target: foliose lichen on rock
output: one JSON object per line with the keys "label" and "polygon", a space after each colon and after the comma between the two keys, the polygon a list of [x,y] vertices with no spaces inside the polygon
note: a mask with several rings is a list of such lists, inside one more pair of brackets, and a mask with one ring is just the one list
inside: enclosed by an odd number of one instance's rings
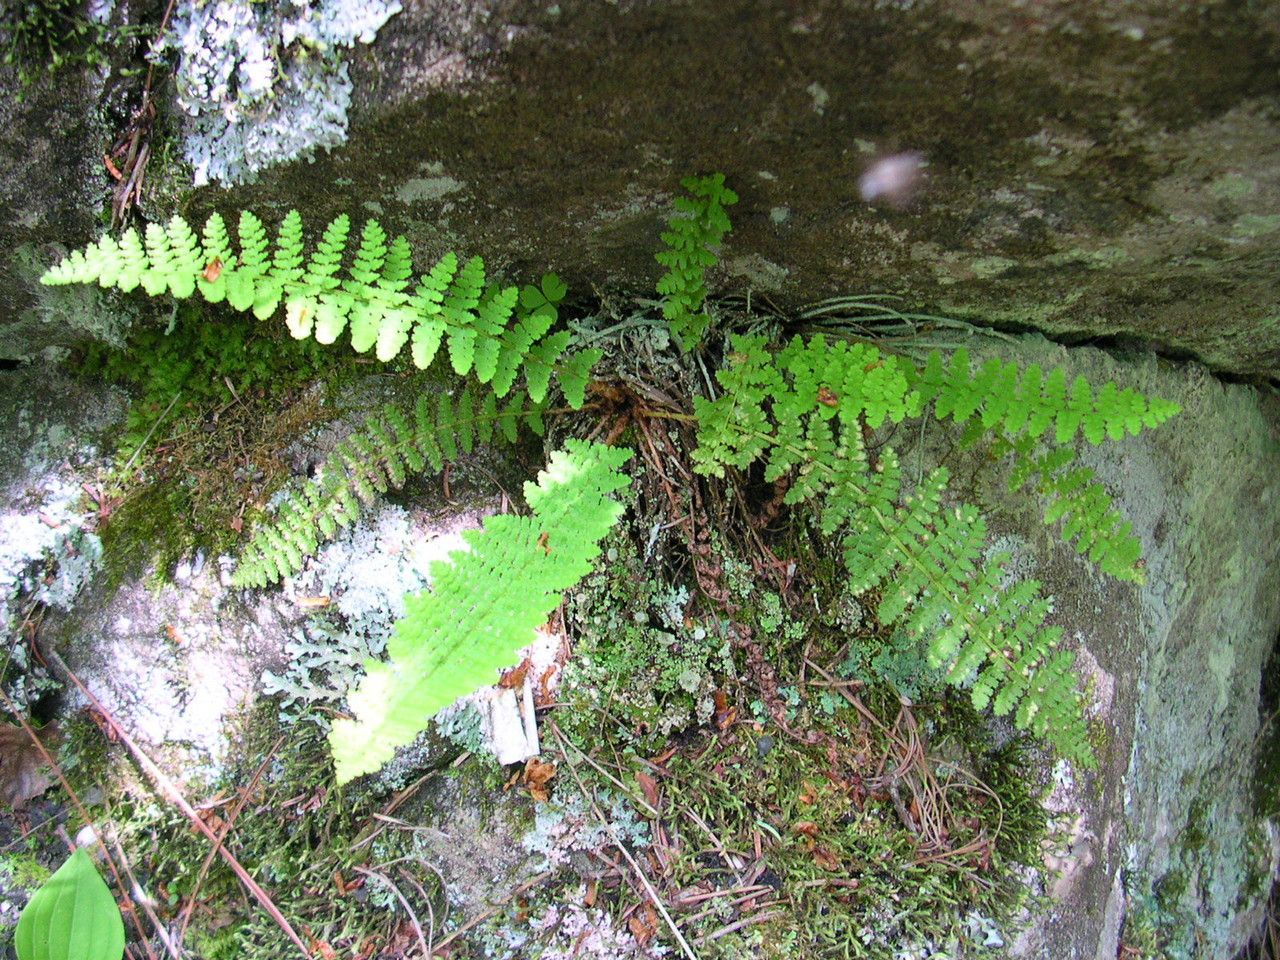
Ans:
{"label": "foliose lichen on rock", "polygon": [[243,0],[221,0],[201,5],[187,0],[158,48],[158,56],[175,51],[179,59],[175,73],[178,105],[188,116],[183,153],[192,166],[197,187],[215,180],[230,183],[253,181],[258,171],[280,162],[312,156],[317,148],[329,148],[345,142],[352,87],[341,49],[372,42],[379,28],[402,7],[397,0],[276,0],[267,4]]}

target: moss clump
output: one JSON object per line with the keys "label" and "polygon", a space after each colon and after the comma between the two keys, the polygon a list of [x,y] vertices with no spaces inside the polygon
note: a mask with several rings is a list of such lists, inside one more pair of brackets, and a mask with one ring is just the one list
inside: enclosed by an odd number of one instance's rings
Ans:
{"label": "moss clump", "polygon": [[2,33],[6,46],[3,58],[5,64],[16,68],[22,91],[44,77],[67,65],[78,64],[96,67],[106,62],[105,46],[108,36],[107,25],[86,18],[81,12],[83,5],[79,0],[13,0],[5,5],[5,23]]}
{"label": "moss clump", "polygon": [[[985,721],[962,694],[946,693],[909,642],[881,628],[845,590],[838,569],[808,545],[803,525],[790,525],[776,554],[794,558],[795,582],[776,589],[724,539],[713,536],[709,550],[735,624],[746,625],[772,675],[763,679],[744,645],[730,642],[729,624],[689,591],[671,587],[646,549],[652,517],[609,540],[607,561],[566,609],[575,644],[552,717],[569,745],[547,736],[559,766],[553,803],[593,801],[621,833],[629,820],[601,798],[623,801],[651,838],[626,843],[652,866],[649,878],[669,905],[693,893],[703,899],[676,920],[701,957],[887,958],[913,947],[959,951],[994,945],[1008,937],[1029,895],[1019,866],[1037,867],[1046,819],[1018,741],[997,749],[990,744]],[[563,870],[515,913],[494,920],[484,943],[521,943],[524,957],[555,948],[549,934],[531,933],[528,918],[575,901],[577,876]],[[623,929],[644,906],[625,885],[595,899],[603,929]],[[655,943],[671,943],[663,924],[648,933],[632,924]]]}
{"label": "moss clump", "polygon": [[29,890],[37,888],[48,879],[52,871],[33,856],[21,853],[0,853],[0,875],[8,882]]}
{"label": "moss clump", "polygon": [[157,571],[168,571],[186,552],[189,541],[183,521],[190,507],[189,497],[181,488],[154,484],[134,489],[100,528],[103,551],[104,584],[108,593],[113,593],[128,579],[143,575],[153,564]]}
{"label": "moss clump", "polygon": [[723,679],[736,674],[728,642],[708,623],[690,618],[692,596],[687,588],[663,582],[646,563],[634,538],[626,532],[612,534],[605,544],[605,562],[585,580],[569,601],[567,615],[578,637],[565,685],[574,708],[563,716],[563,723],[583,732],[607,723],[622,743],[641,754],[659,749],[672,734],[707,723],[714,713],[714,696]]}
{"label": "moss clump", "polygon": [[80,374],[124,386],[134,397],[118,445],[119,469],[107,492],[118,503],[110,508],[101,529],[109,588],[154,564],[162,578],[182,555],[201,550],[213,556],[233,550],[243,525],[252,520],[265,499],[291,472],[281,453],[296,436],[322,417],[323,394],[310,386],[319,379],[335,390],[356,368],[351,358],[308,341],[301,343],[243,317],[212,320],[188,305],[182,305],[169,332],[155,328],[134,329],[123,349],[97,344],[86,347],[75,366]]}

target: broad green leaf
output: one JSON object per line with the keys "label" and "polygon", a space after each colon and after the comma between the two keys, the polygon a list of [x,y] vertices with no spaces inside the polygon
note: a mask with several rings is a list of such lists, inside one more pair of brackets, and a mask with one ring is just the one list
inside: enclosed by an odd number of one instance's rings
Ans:
{"label": "broad green leaf", "polygon": [[77,850],[34,895],[20,916],[14,939],[18,960],[120,960],[124,951],[124,930],[120,912],[113,897],[86,851],[82,848]]}
{"label": "broad green leaf", "polygon": [[568,287],[560,277],[554,273],[549,273],[543,276],[541,285],[543,293],[548,301],[554,304],[560,303],[567,293]]}

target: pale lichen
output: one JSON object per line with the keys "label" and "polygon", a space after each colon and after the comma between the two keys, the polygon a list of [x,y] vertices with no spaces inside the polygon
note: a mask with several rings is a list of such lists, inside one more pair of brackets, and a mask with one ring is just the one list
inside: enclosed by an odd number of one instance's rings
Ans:
{"label": "pale lichen", "polygon": [[197,186],[213,181],[232,183],[254,180],[259,170],[284,161],[312,156],[316,149],[333,147],[345,141],[352,88],[342,51],[358,42],[369,44],[383,24],[402,7],[397,0],[275,0],[267,3],[233,0],[200,3],[186,0],[158,48],[160,56],[176,51],[179,60],[175,73],[178,105],[188,115],[184,152]]}

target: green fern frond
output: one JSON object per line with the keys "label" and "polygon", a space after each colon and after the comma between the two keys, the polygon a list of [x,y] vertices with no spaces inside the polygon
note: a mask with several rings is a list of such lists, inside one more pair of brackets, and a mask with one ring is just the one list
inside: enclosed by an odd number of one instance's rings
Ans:
{"label": "green fern frond", "polygon": [[524,393],[516,393],[500,406],[492,392],[479,401],[468,386],[457,398],[421,396],[411,417],[390,403],[362,427],[339,444],[313,479],[284,500],[273,519],[259,526],[242,552],[232,581],[236,587],[262,587],[297,572],[323,541],[359,518],[364,507],[381,494],[404,485],[410,475],[443,469],[444,463],[472,450],[476,443],[515,442],[522,423],[541,436],[543,404],[530,402]]}
{"label": "green fern frond", "polygon": [[148,224],[143,239],[131,228],[118,241],[108,236],[67,257],[40,278],[47,285],[94,283],[128,292],[140,286],[151,296],[190,297],[197,292],[209,302],[225,302],[233,309],[267,319],[284,307],[286,325],[292,337],[332,344],[346,331],[353,349],[362,353],[374,348],[379,361],[392,361],[409,343],[411,360],[420,370],[430,366],[443,342],[455,374],[473,374],[503,398],[523,372],[531,399],[542,402],[555,376],[571,406],[581,407],[588,372],[601,355],[596,349],[568,354],[569,333],[549,333],[567,288],[549,273],[539,287],[500,287],[488,284],[483,260],[476,256],[460,266],[457,256],[449,252],[413,285],[412,251],[405,237],[390,239],[376,219],[365,222],[342,276],[351,241],[351,221],[345,214],[333,219],[309,258],[304,255],[302,219],[292,210],[280,224],[273,250],[262,220],[245,210],[237,223],[238,246],[233,245],[221,215],[211,214],[199,239],[180,216],[165,225]]}
{"label": "green fern frond", "polygon": [[1066,446],[1056,448],[1039,443],[1028,433],[1013,440],[999,436],[991,447],[997,456],[1010,456],[1013,462],[1008,484],[1011,493],[1031,483],[1046,503],[1044,518],[1047,524],[1062,523],[1061,537],[1106,573],[1118,579],[1142,582],[1141,546],[1128,521],[1114,508],[1112,499],[1089,468],[1074,466],[1075,452]]}
{"label": "green fern frond", "polygon": [[334,721],[330,737],[339,784],[375,770],[393,757],[395,748],[410,743],[436,713],[456,700],[498,679],[498,670],[513,663],[517,651],[529,643],[568,590],[590,571],[604,537],[624,510],[612,497],[631,482],[621,469],[631,454],[625,450],[570,439],[565,451],[555,453],[535,484],[524,485],[532,516],[503,515],[486,518],[482,530],[463,534],[470,548],[432,565],[432,589],[406,598],[406,614],[395,626],[388,644],[389,662],[369,662],[365,678],[348,699],[354,718]]}
{"label": "green fern frond", "polygon": [[1129,523],[1112,507],[1112,500],[1088,468],[1065,469],[1075,454],[1061,445],[1081,434],[1091,442],[1119,438],[1162,423],[1178,412],[1179,405],[1107,383],[1097,391],[1081,376],[1070,384],[1060,367],[1045,376],[1037,365],[1020,372],[1016,365],[993,359],[971,373],[968,355],[961,349],[949,362],[932,352],[921,371],[904,358],[888,356],[866,343],[828,342],[818,335],[808,341],[795,337],[775,356],[760,337],[734,338],[729,366],[718,374],[724,392],[716,402],[695,401],[701,429],[694,460],[719,476],[726,464],[742,469],[769,451],[766,480],[800,467],[791,493],[794,503],[811,496],[816,478],[803,464],[828,455],[855,424],[863,422],[870,428],[920,415],[929,403],[938,418],[964,424],[964,444],[987,440],[996,456],[1012,456],[1016,490],[1034,477],[1036,491],[1044,497],[1046,523],[1059,525],[1060,538],[1112,576],[1141,584],[1145,578],[1140,546]]}
{"label": "green fern frond", "polygon": [[851,498],[859,502],[844,542],[844,558],[854,592],[881,591],[876,614],[882,623],[897,623],[925,641],[931,666],[946,669],[949,683],[968,688],[977,709],[991,705],[998,715],[1014,711],[1017,725],[1051,742],[1064,756],[1086,767],[1095,765],[1068,652],[1056,651],[1062,629],[1043,625],[1052,605],[1035,580],[1004,587],[1006,557],[983,559],[987,527],[976,509],[966,504],[947,509],[942,503],[948,478],[945,468],[936,470],[910,495],[901,485],[901,471],[896,455],[888,449],[879,462],[880,471],[871,482],[860,476],[852,488],[828,491],[827,503]]}
{"label": "green fern frond", "polygon": [[1160,425],[1181,410],[1176,403],[1147,397],[1132,389],[1121,390],[1113,383],[1106,383],[1096,392],[1083,376],[1079,376],[1068,386],[1065,372],[1057,367],[1046,376],[1038,365],[1031,365],[1020,373],[1016,365],[993,358],[973,372],[967,350],[959,349],[945,362],[937,351],[932,353],[912,386],[920,392],[922,402],[933,402],[938,419],[951,418],[962,425],[972,421],[986,431],[999,430],[1012,439],[1025,433],[1038,440],[1053,426],[1053,442],[1059,445],[1071,442],[1079,431],[1091,445],[1098,445],[1105,439],[1117,440]]}
{"label": "green fern frond", "polygon": [[1065,446],[1081,434],[1092,446],[1158,426],[1180,411],[1179,405],[1107,382],[1097,391],[1080,375],[1069,384],[1061,367],[1046,374],[1035,364],[1023,371],[994,357],[973,371],[967,351],[960,349],[946,362],[934,351],[913,383],[924,403],[933,402],[937,417],[966,425],[962,442],[969,444],[990,436],[994,454],[1014,457],[1012,489],[1018,489],[1034,477],[1037,491],[1046,499],[1045,522],[1061,524],[1060,537],[1111,576],[1140,583],[1144,580],[1140,545],[1129,523],[1112,506],[1112,500],[1087,467],[1067,468],[1075,454]]}
{"label": "green fern frond", "polygon": [[1062,536],[1106,572],[1121,579],[1142,580],[1139,542],[1088,469],[1071,466],[1075,453],[1055,440],[1115,438],[1165,421],[1178,407],[1108,384],[1097,392],[1080,377],[1069,386],[1064,374],[991,361],[974,374],[962,352],[946,364],[935,352],[921,370],[866,343],[830,342],[818,335],[809,341],[796,337],[775,355],[762,337],[734,337],[727,367],[719,372],[720,397],[695,400],[699,446],[692,456],[700,473],[723,476],[727,466],[743,469],[762,461],[766,481],[789,477],[786,503],[816,502],[821,527],[826,536],[845,530],[844,558],[855,590],[881,592],[878,614],[884,624],[900,622],[926,640],[933,664],[947,667],[951,682],[971,687],[975,704],[1013,713],[1020,726],[1047,737],[1066,755],[1087,764],[1091,759],[1068,654],[1055,651],[1060,631],[1043,625],[1051,606],[1034,583],[1006,586],[1003,560],[982,560],[986,527],[973,507],[943,508],[946,473],[938,470],[907,496],[894,452],[885,449],[873,469],[864,447],[864,431],[922,415],[929,403],[938,416],[965,424],[967,441],[990,436],[995,453],[1012,457],[1015,489],[1033,480],[1046,501],[1046,523],[1062,523]]}
{"label": "green fern frond", "polygon": [[654,258],[669,271],[658,281],[656,289],[663,297],[663,314],[683,351],[691,350],[700,343],[712,319],[702,308],[706,297],[705,270],[717,262],[715,250],[732,227],[724,208],[737,202],[738,196],[724,185],[724,174],[685,178],[681,184],[691,195],[674,200],[675,211],[668,221],[668,230],[660,234],[665,248]]}

